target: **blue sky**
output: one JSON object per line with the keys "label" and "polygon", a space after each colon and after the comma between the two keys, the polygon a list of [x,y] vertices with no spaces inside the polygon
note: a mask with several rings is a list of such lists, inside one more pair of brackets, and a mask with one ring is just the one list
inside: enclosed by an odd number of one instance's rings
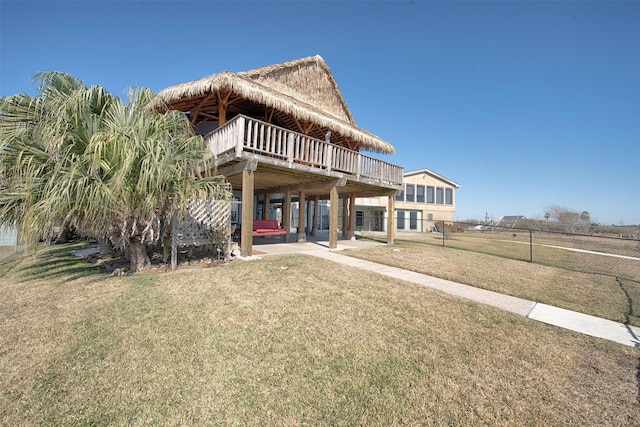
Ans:
{"label": "blue sky", "polygon": [[396,146],[397,154],[377,157],[404,167],[406,171],[427,168],[460,184],[456,202],[456,220],[513,215],[542,218],[547,207],[555,204],[577,211],[589,210],[592,219],[604,224],[640,224],[640,1],[485,1],[375,1],[199,2],[181,1],[0,1],[0,96],[35,91],[30,79],[36,72],[56,70],[69,73],[89,84],[100,84],[114,94],[123,96],[129,86],[145,86],[157,90],[225,70],[238,71],[318,54],[326,60],[358,125]]}

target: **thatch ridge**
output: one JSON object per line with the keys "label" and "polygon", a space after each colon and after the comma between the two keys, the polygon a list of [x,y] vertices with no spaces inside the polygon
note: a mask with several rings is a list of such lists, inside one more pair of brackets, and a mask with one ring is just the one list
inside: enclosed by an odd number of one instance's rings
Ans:
{"label": "thatch ridge", "polygon": [[[236,73],[225,71],[196,80],[175,85],[162,90],[158,95],[157,109],[165,111],[161,104],[170,105],[182,100],[201,97],[217,91],[230,91],[244,98],[290,114],[300,120],[312,122],[322,127],[331,129],[356,142],[366,149],[378,152],[389,153],[395,152],[393,146],[375,135],[357,126],[327,65],[319,55],[316,55],[279,64],[270,65]],[[318,67],[324,77],[311,79],[302,84],[292,82],[290,76],[297,69],[299,78],[310,77],[309,73],[317,75],[317,70],[309,71],[307,67]],[[309,91],[310,85],[315,85],[315,92]],[[306,66],[305,71],[299,71]],[[320,105],[321,109],[314,105]]]}
{"label": "thatch ridge", "polygon": [[[237,73],[236,75],[252,79],[259,82],[268,87],[275,89],[283,93],[291,96],[295,99],[306,103],[312,106],[322,105],[321,111],[328,112],[343,120],[355,125],[355,121],[327,64],[320,55],[316,55],[282,63],[265,66]],[[288,77],[294,76],[299,77],[295,70],[310,69],[318,69],[314,79],[307,79],[302,82]],[[324,98],[320,96],[312,97],[309,92],[310,88],[323,92]],[[332,98],[333,105],[328,105],[324,102],[326,98]],[[328,88],[332,93],[326,93]]]}

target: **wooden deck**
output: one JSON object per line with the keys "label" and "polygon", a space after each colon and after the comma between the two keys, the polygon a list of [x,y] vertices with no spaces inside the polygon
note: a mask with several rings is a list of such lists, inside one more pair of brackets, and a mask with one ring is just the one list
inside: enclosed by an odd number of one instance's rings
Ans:
{"label": "wooden deck", "polygon": [[402,189],[403,168],[346,148],[306,136],[302,134],[245,116],[239,115],[205,136],[204,140],[216,160],[216,165],[221,173],[228,176],[241,171],[232,167],[239,162],[253,160],[259,162],[264,170],[269,170],[272,177],[277,177],[269,184],[262,189],[271,191],[282,190],[295,174],[301,180],[306,176],[306,183],[297,181],[298,185],[327,182],[337,179],[346,180],[352,187],[352,191],[363,195],[376,193],[383,194]]}

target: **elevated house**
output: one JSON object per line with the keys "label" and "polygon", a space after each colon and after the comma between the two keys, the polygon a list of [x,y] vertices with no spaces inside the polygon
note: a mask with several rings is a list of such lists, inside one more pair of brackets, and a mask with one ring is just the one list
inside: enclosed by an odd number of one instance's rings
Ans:
{"label": "elevated house", "polygon": [[[242,207],[238,221],[241,225],[241,252],[244,257],[252,255],[252,233],[254,220],[271,219],[269,206],[274,195],[280,195],[285,241],[290,241],[289,231],[297,225],[296,241],[306,241],[306,225],[311,223],[310,232],[315,232],[318,201],[329,200],[329,244],[332,249],[337,247],[340,201],[346,214],[342,230],[349,237],[355,230],[355,198],[361,197],[387,196],[389,212],[394,210],[394,195],[402,189],[403,168],[369,156],[363,152],[394,153],[393,145],[358,127],[328,67],[322,58],[318,55],[236,73],[225,71],[198,80],[169,87],[160,92],[156,106],[159,111],[178,110],[187,114],[197,133],[202,135],[215,160],[216,174],[224,175],[235,191],[240,191]],[[292,200],[296,195],[298,206],[297,224],[290,224]],[[313,200],[314,212],[306,219],[306,204]],[[388,227],[387,239],[393,242],[393,227]]]}

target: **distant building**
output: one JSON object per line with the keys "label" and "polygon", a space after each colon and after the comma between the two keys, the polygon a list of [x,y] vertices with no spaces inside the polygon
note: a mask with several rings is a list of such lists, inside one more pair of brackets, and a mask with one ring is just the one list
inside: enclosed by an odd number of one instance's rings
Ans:
{"label": "distant building", "polygon": [[[401,231],[412,231],[421,232],[433,230],[437,221],[453,222],[454,218],[456,198],[456,191],[460,185],[428,169],[420,169],[404,173],[402,191],[395,196],[395,229]],[[356,198],[355,204],[356,218],[355,230],[374,231],[386,231],[387,225],[387,215],[388,197],[372,197],[368,198]]]}

